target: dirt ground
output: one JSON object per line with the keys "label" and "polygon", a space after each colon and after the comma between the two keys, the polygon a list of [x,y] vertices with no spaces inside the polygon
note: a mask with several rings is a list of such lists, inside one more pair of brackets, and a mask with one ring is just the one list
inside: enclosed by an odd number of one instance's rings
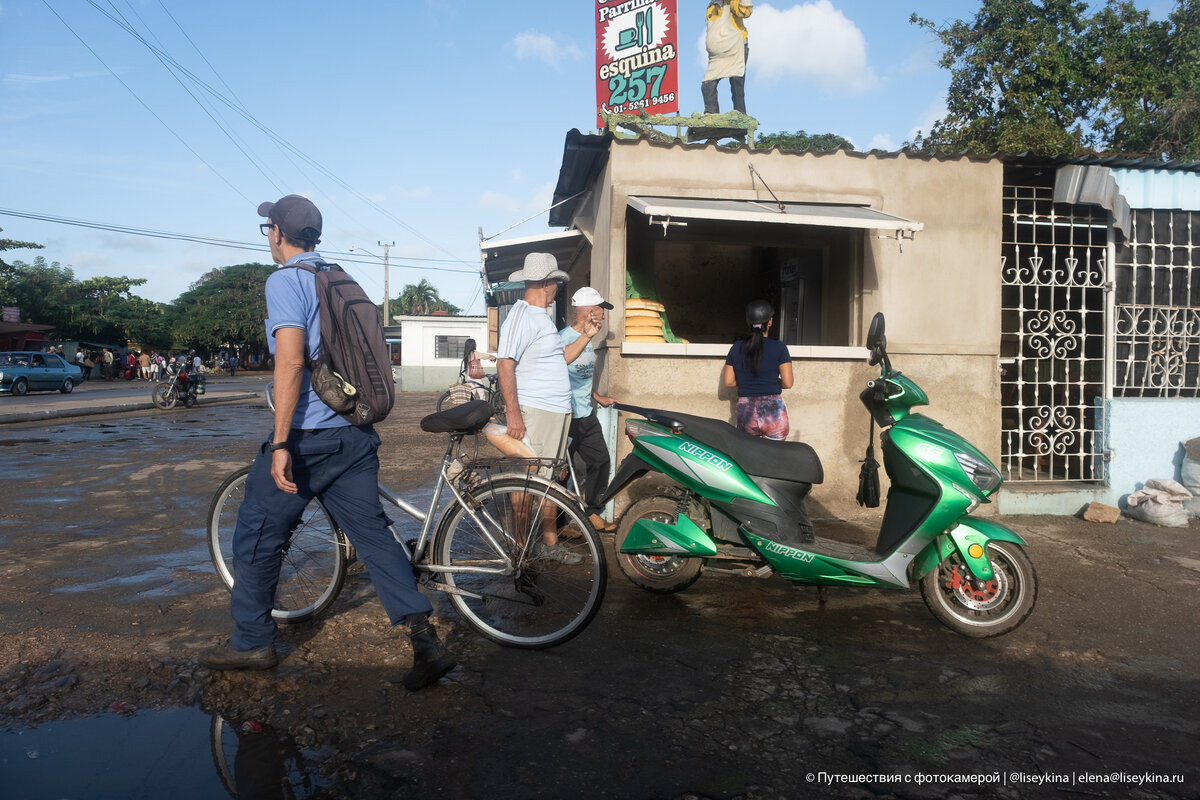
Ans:
{"label": "dirt ground", "polygon": [[[1200,727],[1200,520],[1187,529],[1161,529],[1126,519],[1112,526],[1044,516],[1004,519],[1026,537],[1042,585],[1037,608],[1024,627],[1001,639],[971,641],[945,630],[926,610],[917,592],[831,591],[823,605],[815,591],[781,581],[708,576],[680,595],[654,597],[631,586],[611,560],[608,594],[597,620],[575,640],[549,651],[514,651],[490,644],[463,625],[442,597],[434,597],[439,628],[462,664],[441,685],[413,695],[397,682],[412,658],[406,637],[390,628],[364,576],[356,570],[333,611],[315,622],[282,629],[280,667],[265,673],[212,674],[195,664],[195,653],[228,633],[228,596],[213,574],[203,537],[209,499],[225,475],[246,463],[270,425],[265,409],[246,403],[0,427],[0,451],[8,457],[9,489],[0,524],[0,724],[10,729],[58,719],[191,706],[271,726],[296,746],[321,783],[308,796],[370,797],[399,792],[429,797],[782,798],[801,797],[1200,797],[1196,749]],[[381,427],[383,480],[399,490],[426,488],[445,442],[416,427],[435,396],[403,395],[400,407]]]}

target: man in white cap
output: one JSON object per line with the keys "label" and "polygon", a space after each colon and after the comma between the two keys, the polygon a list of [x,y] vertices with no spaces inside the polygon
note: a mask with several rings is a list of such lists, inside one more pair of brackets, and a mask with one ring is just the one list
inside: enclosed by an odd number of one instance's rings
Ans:
{"label": "man in white cap", "polygon": [[[557,294],[560,281],[568,280],[568,274],[558,269],[554,255],[546,253],[528,253],[523,268],[510,276],[510,281],[525,283],[524,299],[518,300],[510,310],[501,328],[496,356],[500,387],[505,403],[508,435],[527,444],[539,458],[558,459],[563,457],[571,417],[571,392],[562,341],[546,310]],[[543,539],[538,550],[543,557],[569,564],[580,564],[583,557],[559,543],[553,519],[543,522]]]}
{"label": "man in white cap", "polygon": [[614,308],[595,288],[583,287],[573,294],[571,303],[574,310],[574,323],[560,331],[571,386],[572,418],[569,429],[571,455],[579,454],[585,466],[582,490],[590,522],[597,530],[606,531],[615,527],[601,517],[602,508],[597,501],[606,488],[611,467],[608,448],[599,422],[596,417],[596,403],[609,406],[616,402],[614,398],[598,394],[594,389],[596,357],[591,341],[599,331],[605,310]]}

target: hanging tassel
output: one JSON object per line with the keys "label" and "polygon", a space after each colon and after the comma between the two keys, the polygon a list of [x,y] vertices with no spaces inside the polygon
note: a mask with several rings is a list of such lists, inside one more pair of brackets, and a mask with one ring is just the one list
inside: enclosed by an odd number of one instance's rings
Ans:
{"label": "hanging tassel", "polygon": [[878,473],[879,465],[874,455],[874,418],[872,417],[871,422],[869,443],[860,470],[858,492],[856,498],[859,505],[869,508],[877,508],[880,503],[880,487]]}

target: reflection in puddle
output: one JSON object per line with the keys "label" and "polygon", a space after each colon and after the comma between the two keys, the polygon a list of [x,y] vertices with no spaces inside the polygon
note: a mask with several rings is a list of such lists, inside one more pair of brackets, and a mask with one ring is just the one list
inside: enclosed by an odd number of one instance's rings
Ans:
{"label": "reflection in puddle", "polygon": [[193,707],[128,715],[116,714],[46,723],[38,727],[0,730],[0,770],[5,798],[71,798],[75,800],[97,800],[101,798],[204,800],[229,796],[244,800],[267,800],[308,797],[329,783],[319,776],[315,756],[272,728],[255,722],[227,721]]}

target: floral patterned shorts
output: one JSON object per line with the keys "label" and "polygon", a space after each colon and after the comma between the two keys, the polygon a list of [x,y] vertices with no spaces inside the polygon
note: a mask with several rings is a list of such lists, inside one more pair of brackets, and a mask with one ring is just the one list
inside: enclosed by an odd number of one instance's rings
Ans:
{"label": "floral patterned shorts", "polygon": [[738,429],[755,436],[775,440],[782,440],[786,438],[790,429],[788,414],[781,395],[752,397],[739,397],[736,406],[736,417]]}

